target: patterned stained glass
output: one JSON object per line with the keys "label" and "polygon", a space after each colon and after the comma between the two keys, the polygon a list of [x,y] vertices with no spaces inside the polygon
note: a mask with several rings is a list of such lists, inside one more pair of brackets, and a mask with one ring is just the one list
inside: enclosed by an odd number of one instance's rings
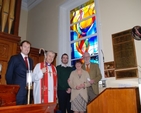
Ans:
{"label": "patterned stained glass", "polygon": [[71,26],[70,29],[71,29],[71,33],[70,36],[71,34],[70,38],[71,36],[71,41],[79,39],[83,37],[89,36],[94,34],[97,33],[96,24],[96,20],[95,16],[92,17],[86,20],[80,22]]}
{"label": "patterned stained glass", "polygon": [[89,1],[83,4],[78,7],[77,7],[74,9],[70,11],[70,24],[72,24],[82,20],[89,17],[90,16],[94,15],[96,13],[95,9],[95,5],[94,0],[89,0]]}
{"label": "patterned stained glass", "polygon": [[[91,56],[90,62],[93,63],[97,63],[98,65],[99,61],[99,57],[98,54],[94,56]],[[74,66],[77,59],[71,61],[71,65]],[[82,59],[80,59],[83,64],[84,62],[84,60]]]}
{"label": "patterned stained glass", "polygon": [[[71,61],[72,65],[74,64],[75,60],[80,59],[81,59],[84,52],[89,52],[91,56],[91,62],[98,63],[99,63],[98,45],[97,29],[96,18],[96,14],[95,16],[96,11],[95,8],[95,4],[94,0],[90,0],[86,3],[85,3],[78,7],[72,10],[71,9],[70,16],[70,32],[71,50]],[[83,60],[82,61],[83,63]]]}
{"label": "patterned stained glass", "polygon": [[80,59],[82,56],[84,52],[89,52],[91,56],[97,55],[98,53],[98,45],[97,36],[95,36],[90,38],[89,38],[79,41],[76,42],[71,44],[72,51],[71,52],[71,59]]}
{"label": "patterned stained glass", "polygon": [[91,0],[86,3],[74,9],[70,12],[70,19],[71,27],[70,25],[71,35],[71,41],[76,40],[83,37],[91,35],[95,33],[97,33],[96,24],[95,8],[95,6],[94,8],[95,4],[93,0]]}

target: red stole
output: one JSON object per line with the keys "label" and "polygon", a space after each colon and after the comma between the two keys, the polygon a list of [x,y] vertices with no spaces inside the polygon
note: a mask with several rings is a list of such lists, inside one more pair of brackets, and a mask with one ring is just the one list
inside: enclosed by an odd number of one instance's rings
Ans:
{"label": "red stole", "polygon": [[[41,103],[48,103],[48,66],[46,66],[47,70],[46,74],[45,72],[43,78],[41,80]],[[52,73],[53,77],[53,81],[54,85],[53,83],[54,89],[54,102],[56,102],[56,97],[57,91],[56,93],[57,89],[57,75],[55,67],[52,65],[51,66],[52,70],[53,74]],[[42,69],[44,67],[44,63],[45,62],[41,63],[40,68]]]}

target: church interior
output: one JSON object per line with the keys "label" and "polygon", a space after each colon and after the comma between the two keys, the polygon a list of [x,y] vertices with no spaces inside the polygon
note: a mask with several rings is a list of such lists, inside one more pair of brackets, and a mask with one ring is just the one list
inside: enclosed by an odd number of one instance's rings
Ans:
{"label": "church interior", "polygon": [[[57,103],[35,105],[35,104],[16,106],[15,101],[15,96],[18,91],[19,87],[14,85],[8,86],[6,84],[5,75],[10,57],[20,52],[19,46],[20,42],[24,40],[28,40],[31,44],[30,56],[34,62],[34,67],[38,62],[42,62],[44,59],[44,55],[42,51],[40,55],[39,53],[40,48],[44,48],[46,51],[51,50],[57,54],[53,63],[55,66],[61,63],[60,59],[62,54],[66,53],[71,57],[71,52],[70,47],[68,47],[70,35],[70,24],[68,21],[70,17],[69,13],[72,9],[89,1],[90,0],[0,0],[0,56],[0,112],[5,113],[53,113]],[[97,22],[97,27],[99,32],[98,36],[99,52],[99,57],[100,61],[99,64],[102,75],[102,79],[99,83],[99,87],[100,93],[91,103],[87,105],[87,113],[93,113],[95,109],[95,113],[140,113],[141,111],[141,51],[140,53],[141,44],[140,40],[135,40],[132,35],[132,28],[135,26],[141,26],[141,17],[140,13],[141,9],[141,0],[125,0],[121,1],[105,0],[93,0],[96,4]],[[69,65],[71,65],[71,61],[69,61]]]}

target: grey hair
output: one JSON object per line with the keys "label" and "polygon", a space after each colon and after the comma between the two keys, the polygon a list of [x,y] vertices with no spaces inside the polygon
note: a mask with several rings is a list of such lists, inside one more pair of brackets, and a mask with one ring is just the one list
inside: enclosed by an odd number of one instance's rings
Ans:
{"label": "grey hair", "polygon": [[55,52],[51,50],[48,51],[46,51],[46,55],[48,55],[48,53],[50,53],[54,54],[55,57]]}

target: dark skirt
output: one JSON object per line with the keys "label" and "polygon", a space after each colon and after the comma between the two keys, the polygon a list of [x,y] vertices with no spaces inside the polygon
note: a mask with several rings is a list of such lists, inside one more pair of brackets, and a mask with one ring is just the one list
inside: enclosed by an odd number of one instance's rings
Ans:
{"label": "dark skirt", "polygon": [[87,102],[83,99],[83,97],[79,94],[71,103],[71,110],[76,111],[82,111],[80,112],[86,111]]}

